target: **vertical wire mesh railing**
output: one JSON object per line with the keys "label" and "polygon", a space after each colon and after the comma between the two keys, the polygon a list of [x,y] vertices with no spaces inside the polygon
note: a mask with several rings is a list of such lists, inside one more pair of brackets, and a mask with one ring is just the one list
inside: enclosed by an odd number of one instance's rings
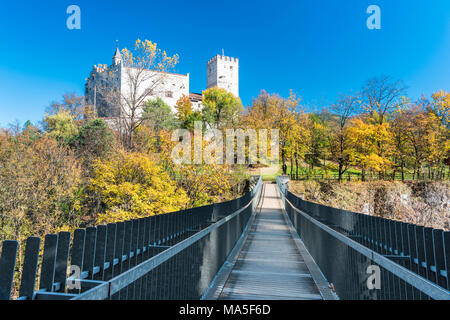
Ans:
{"label": "vertical wire mesh railing", "polygon": [[277,182],[285,209],[299,235],[317,264],[338,295],[342,299],[376,299],[395,300],[450,299],[449,283],[450,259],[450,232],[342,210],[303,200],[289,192],[288,177],[277,177]]}
{"label": "vertical wire mesh railing", "polygon": [[[239,198],[229,201],[175,212],[122,222],[75,230],[73,234],[66,232],[46,235],[41,256],[41,238],[31,237],[26,240],[17,300],[64,299],[110,299],[114,300],[167,299],[199,299],[207,288],[239,238],[261,195],[262,177],[252,177],[251,191]],[[3,242],[0,260],[0,299],[11,300],[19,245],[17,241],[8,240]]]}

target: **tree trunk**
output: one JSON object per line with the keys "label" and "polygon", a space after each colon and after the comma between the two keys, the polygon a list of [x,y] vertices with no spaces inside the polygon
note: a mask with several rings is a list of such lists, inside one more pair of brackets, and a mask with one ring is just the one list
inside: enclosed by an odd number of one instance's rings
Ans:
{"label": "tree trunk", "polygon": [[282,154],[281,152],[282,160],[282,167],[283,175],[286,175],[287,171],[286,164],[285,153],[283,149],[282,150]]}
{"label": "tree trunk", "polygon": [[291,155],[290,162],[290,166],[291,164],[290,170],[290,174],[292,180],[293,170],[293,159]]}

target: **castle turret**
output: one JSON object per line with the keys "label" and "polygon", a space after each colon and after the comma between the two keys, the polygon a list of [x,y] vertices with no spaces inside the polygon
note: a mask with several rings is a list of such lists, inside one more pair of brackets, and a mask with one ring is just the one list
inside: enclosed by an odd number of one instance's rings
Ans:
{"label": "castle turret", "polygon": [[113,57],[113,65],[120,65],[122,62],[122,56],[118,46],[117,47],[115,53]]}
{"label": "castle turret", "polygon": [[237,97],[239,97],[239,61],[237,58],[229,57],[222,55],[217,55],[207,62],[207,88],[216,87],[223,88],[230,92]]}

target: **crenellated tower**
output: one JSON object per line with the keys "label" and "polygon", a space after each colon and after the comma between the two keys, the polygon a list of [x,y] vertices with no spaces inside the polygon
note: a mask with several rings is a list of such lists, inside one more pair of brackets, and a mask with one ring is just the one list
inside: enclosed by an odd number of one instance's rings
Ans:
{"label": "crenellated tower", "polygon": [[207,88],[217,87],[225,89],[230,92],[237,97],[239,97],[239,59],[222,55],[217,55],[207,62]]}

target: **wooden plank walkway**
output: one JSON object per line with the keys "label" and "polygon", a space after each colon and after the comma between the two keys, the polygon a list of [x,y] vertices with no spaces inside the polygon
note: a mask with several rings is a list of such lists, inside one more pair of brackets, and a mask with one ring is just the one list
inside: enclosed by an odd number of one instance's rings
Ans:
{"label": "wooden plank walkway", "polygon": [[207,298],[212,299],[291,300],[314,300],[331,298],[332,294],[323,293],[324,282],[318,286],[310,271],[311,267],[317,268],[310,256],[305,260],[305,249],[300,247],[292,233],[293,228],[287,220],[286,214],[282,211],[281,202],[275,184],[265,184],[261,208],[254,218],[251,226],[246,235],[246,239],[242,241],[241,246],[232,261],[228,261],[219,275],[215,285]]}

